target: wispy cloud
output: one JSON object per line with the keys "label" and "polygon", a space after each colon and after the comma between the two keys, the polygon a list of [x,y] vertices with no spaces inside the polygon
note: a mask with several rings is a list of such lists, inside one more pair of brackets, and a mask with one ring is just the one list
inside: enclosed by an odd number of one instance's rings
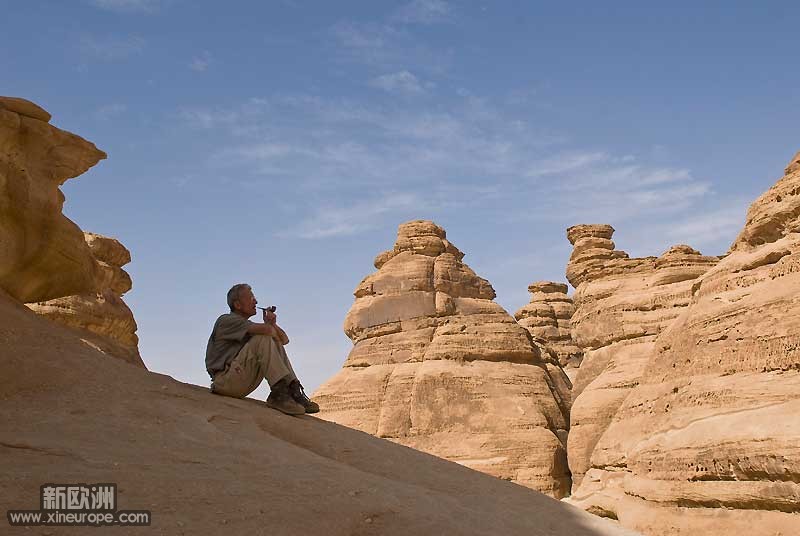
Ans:
{"label": "wispy cloud", "polygon": [[712,254],[719,254],[724,252],[722,248],[731,244],[744,225],[746,218],[746,213],[752,199],[740,197],[726,200],[718,207],[694,213],[669,224],[665,230],[665,235],[669,238],[671,243],[686,243],[699,248],[713,248]]}
{"label": "wispy cloud", "polygon": [[530,177],[537,177],[551,175],[555,175],[580,169],[595,164],[608,162],[612,156],[604,152],[596,151],[594,152],[564,152],[537,163],[536,167],[526,174]]}
{"label": "wispy cloud", "polygon": [[89,0],[90,4],[102,9],[112,11],[126,13],[152,13],[158,11],[161,5],[161,0]]}
{"label": "wispy cloud", "polygon": [[258,123],[254,122],[251,118],[262,118],[269,109],[270,104],[265,99],[253,98],[240,105],[232,107],[202,108],[182,108],[178,110],[178,117],[192,127],[205,129],[228,128],[233,134],[246,134],[252,131],[252,127],[257,127]]}
{"label": "wispy cloud", "polygon": [[204,51],[204,52],[197,56],[195,56],[189,64],[190,69],[196,72],[202,72],[206,71],[209,67],[212,61],[210,53],[208,51]]}
{"label": "wispy cloud", "polygon": [[382,23],[361,23],[353,21],[342,21],[331,27],[331,33],[339,46],[339,59],[361,63],[383,69],[400,69],[409,65],[416,70],[422,70],[428,73],[441,73],[449,69],[454,54],[451,48],[431,48],[426,45],[412,33],[400,26]]}
{"label": "wispy cloud", "polygon": [[[450,180],[454,175],[464,180],[480,180],[487,176],[519,177],[519,170],[531,165],[533,154],[554,142],[554,138],[519,120],[507,118],[485,104],[471,98],[461,99],[448,111],[430,111],[413,107],[379,107],[351,101],[292,96],[261,99],[257,108],[251,101],[237,109],[184,109],[179,115],[191,125],[204,128],[229,128],[231,134],[247,133],[240,142],[217,154],[219,160],[267,174],[290,164],[315,170],[304,174],[306,181],[314,181],[322,185],[330,181],[346,180],[348,184],[390,183],[400,176],[407,182],[423,182],[433,180]],[[294,161],[297,155],[302,155],[303,162]]]}
{"label": "wispy cloud", "polygon": [[355,50],[363,51],[370,50],[379,51],[385,48],[392,39],[396,39],[402,34],[390,26],[377,24],[373,23],[369,24],[360,24],[350,21],[336,23],[331,30],[342,46]]}
{"label": "wispy cloud", "polygon": [[379,196],[375,196],[371,199],[340,205],[334,205],[326,204],[313,210],[312,214],[297,226],[289,228],[281,233],[286,236],[291,236],[308,239],[317,239],[358,234],[373,228],[377,225],[377,220],[387,217],[393,217],[406,212],[410,209],[419,210],[425,205],[425,201],[412,193],[408,193],[388,191]]}
{"label": "wispy cloud", "polygon": [[392,18],[404,23],[415,24],[431,24],[447,21],[452,12],[452,6],[443,0],[414,0],[403,6],[397,10]]}
{"label": "wispy cloud", "polygon": [[559,152],[533,164],[527,175],[538,184],[537,189],[554,202],[532,213],[516,215],[520,218],[530,220],[565,219],[573,223],[620,222],[649,218],[654,225],[659,217],[667,217],[684,211],[712,193],[709,181],[697,180],[687,168],[655,166],[640,157],[629,155],[616,156],[605,151],[583,151],[569,150]]}
{"label": "wispy cloud", "polygon": [[127,106],[125,104],[113,103],[112,104],[102,105],[95,110],[93,116],[100,121],[106,121],[122,115],[127,110]]}
{"label": "wispy cloud", "polygon": [[[303,191],[308,201],[297,224],[286,231],[303,238],[344,235],[405,217],[420,217],[420,210],[432,215],[467,210],[479,217],[497,218],[519,227],[535,221],[565,227],[575,223],[608,222],[617,225],[630,221],[645,229],[688,213],[713,194],[710,182],[696,179],[688,169],[652,164],[645,155],[614,154],[603,148],[571,148],[564,134],[543,131],[492,101],[467,92],[447,99],[447,106],[427,104],[417,99],[372,103],[307,95],[275,96],[252,99],[232,108],[184,109],[179,113],[186,126],[207,130],[221,137],[205,164],[212,169],[258,183],[287,186],[294,195]],[[397,199],[389,206],[381,192],[390,192]],[[368,200],[353,204],[352,199]]]}
{"label": "wispy cloud", "polygon": [[234,110],[196,109],[181,109],[178,113],[179,117],[186,121],[190,125],[207,129],[215,128],[225,125],[234,125],[239,121],[240,113]]}
{"label": "wispy cloud", "polygon": [[146,43],[142,37],[134,35],[124,37],[112,36],[105,36],[101,37],[92,35],[85,35],[80,38],[79,45],[79,51],[84,62],[95,61],[111,62],[120,61],[139,54],[144,50]]}
{"label": "wispy cloud", "polygon": [[711,191],[693,203],[688,209],[671,214],[666,214],[655,211],[637,220],[622,220],[622,225],[613,224],[617,230],[614,238],[618,248],[624,250],[634,257],[658,256],[665,252],[670,245],[687,244],[707,255],[719,255],[725,253],[745,223],[747,208],[753,199],[742,197],[726,197]]}
{"label": "wispy cloud", "polygon": [[376,88],[381,89],[389,93],[411,96],[420,95],[427,91],[419,79],[408,71],[404,70],[398,72],[381,75],[370,80],[369,85]]}

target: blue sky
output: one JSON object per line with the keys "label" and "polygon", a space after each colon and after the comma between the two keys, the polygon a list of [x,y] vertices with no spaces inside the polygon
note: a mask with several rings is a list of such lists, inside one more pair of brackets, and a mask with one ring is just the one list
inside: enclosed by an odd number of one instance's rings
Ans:
{"label": "blue sky", "polygon": [[194,383],[207,384],[202,355],[212,322],[225,310],[224,294],[234,282],[251,282],[261,304],[278,304],[279,320],[293,340],[288,349],[309,391],[338,371],[352,345],[341,330],[356,284],[371,271],[374,255],[392,246],[397,224],[414,218],[432,219],[443,226],[475,271],[492,282],[500,302],[510,313],[528,301],[527,284],[540,279],[562,280],[570,249],[563,230],[576,223],[612,223],[618,247],[634,255],[658,255],[676,243],[687,243],[708,254],[723,254],[743,223],[747,205],[781,176],[783,167],[798,149],[800,6],[795,2],[535,2],[422,0],[389,2],[220,2],[176,0],[3,1],[4,30],[0,35],[0,93],[32,99],[53,113],[53,123],[95,142],[110,158],[65,186],[65,213],[84,229],[119,238],[132,252],[133,290],[125,296],[139,322],[140,349],[148,368]]}

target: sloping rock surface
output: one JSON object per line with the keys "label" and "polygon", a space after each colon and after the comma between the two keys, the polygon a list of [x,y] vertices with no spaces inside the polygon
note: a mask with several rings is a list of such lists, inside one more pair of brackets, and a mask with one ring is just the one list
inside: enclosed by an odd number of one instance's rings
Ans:
{"label": "sloping rock surface", "polygon": [[148,532],[169,535],[194,534],[245,534],[406,535],[411,534],[612,536],[632,533],[537,492],[372,436],[309,416],[298,418],[285,416],[256,401],[225,398],[101,354],[80,340],[73,331],[39,317],[0,292],[0,364],[6,372],[0,376],[0,487],[0,510],[40,508],[40,486],[46,483],[118,483],[120,509],[151,509],[154,523],[148,528],[108,527],[77,529],[71,527],[3,528],[3,534],[59,534],[138,535]]}
{"label": "sloping rock surface", "polygon": [[475,274],[462,260],[464,254],[446,239],[445,231],[432,222],[419,220],[400,225],[394,248],[377,256],[375,264],[378,271],[366,277],[354,291],[356,299],[346,317],[344,330],[355,344],[341,371],[318,389],[315,396],[322,408],[322,417],[459,463],[561,498],[570,490],[564,447],[568,419],[567,380],[557,362],[531,342],[529,333],[492,299],[496,296],[489,282]]}
{"label": "sloping rock surface", "polygon": [[703,256],[691,247],[683,245],[674,246],[659,257],[631,258],[623,251],[616,250],[611,238],[614,230],[610,225],[578,225],[568,229],[567,235],[574,248],[567,270],[569,280],[577,288],[574,297],[575,311],[572,317],[573,339],[585,352],[573,386],[568,458],[575,490],[590,466],[591,454],[623,400],[641,378],[656,336],[671,323],[688,304],[691,298],[693,281],[716,264],[719,258]]}
{"label": "sloping rock surface", "polygon": [[784,535],[797,534],[800,520],[800,172],[796,156],[787,168],[786,175],[751,205],[744,228],[724,259],[693,283],[691,303],[673,323],[657,337],[637,387],[631,391],[591,454],[591,469],[572,498],[583,507],[617,517],[622,523],[653,535],[725,534]]}

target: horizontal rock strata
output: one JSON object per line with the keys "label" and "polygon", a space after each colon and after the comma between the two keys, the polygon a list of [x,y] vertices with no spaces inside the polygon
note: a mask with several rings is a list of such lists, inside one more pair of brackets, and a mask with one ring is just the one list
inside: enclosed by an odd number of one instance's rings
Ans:
{"label": "horizontal rock strata", "polygon": [[117,240],[92,233],[85,233],[85,239],[96,261],[95,285],[92,292],[57,298],[51,300],[26,304],[29,308],[38,314],[60,323],[81,330],[86,342],[102,352],[125,360],[136,365],[144,367],[138,348],[137,326],[133,314],[121,297],[132,288],[131,277],[121,267],[131,261],[130,252]]}
{"label": "horizontal rock strata", "polygon": [[553,355],[570,379],[574,380],[576,374],[582,358],[582,352],[572,340],[571,329],[571,318],[574,312],[574,306],[572,300],[567,294],[567,285],[563,283],[542,281],[530,284],[528,290],[531,295],[530,302],[515,312],[515,317],[520,325],[527,329],[535,341],[545,347],[549,353]]}
{"label": "horizontal rock strata", "polygon": [[652,535],[729,534],[782,535],[795,534],[800,524],[800,298],[800,167],[797,155],[786,169],[786,175],[750,206],[745,226],[727,256],[693,283],[691,303],[656,339],[638,386],[631,391],[592,453],[590,469],[573,499],[587,509],[606,512],[626,525]]}
{"label": "horizontal rock strata", "polygon": [[341,371],[317,390],[315,396],[323,409],[321,417],[467,465],[473,468],[560,497],[570,490],[564,447],[567,425],[566,379],[560,366],[531,341],[529,333],[493,300],[496,294],[490,284],[462,262],[464,254],[447,240],[444,229],[429,221],[415,221],[400,225],[394,249],[380,254],[374,262],[378,271],[366,277],[354,291],[356,299],[345,320],[344,330],[355,344]]}
{"label": "horizontal rock strata", "polygon": [[577,488],[590,465],[591,454],[623,400],[640,379],[656,336],[687,306],[691,298],[693,281],[716,264],[718,257],[708,257],[685,245],[674,246],[659,257],[631,258],[623,251],[616,250],[611,238],[615,230],[609,225],[578,225],[568,229],[567,235],[574,248],[567,270],[569,281],[577,288],[574,296],[575,312],[572,317],[573,339],[585,352],[573,386],[568,458],[573,478],[573,489]]}

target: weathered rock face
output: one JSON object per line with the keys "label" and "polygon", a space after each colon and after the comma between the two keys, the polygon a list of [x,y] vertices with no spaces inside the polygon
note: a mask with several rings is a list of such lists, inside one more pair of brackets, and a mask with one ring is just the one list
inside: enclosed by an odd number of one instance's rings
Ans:
{"label": "weathered rock face", "polygon": [[83,233],[97,264],[96,275],[93,292],[57,298],[46,301],[27,304],[29,308],[38,314],[65,325],[81,330],[85,336],[84,340],[101,352],[120,358],[137,365],[144,367],[138,348],[137,326],[131,311],[122,299],[123,294],[132,288],[131,278],[121,267],[131,261],[130,252],[117,240],[92,233]]}
{"label": "weathered rock face", "polygon": [[39,301],[61,296],[85,292],[93,287],[95,276],[95,263],[80,229],[61,213],[64,197],[58,187],[68,179],[80,175],[106,156],[90,142],[48,124],[50,115],[38,106],[23,99],[0,97],[0,287],[21,302]]}
{"label": "weathered rock face", "polygon": [[514,315],[518,322],[529,331],[534,340],[547,349],[557,360],[572,382],[574,379],[582,358],[582,351],[577,347],[572,339],[571,330],[571,319],[574,312],[574,306],[572,300],[567,294],[567,285],[563,283],[541,281],[530,284],[528,290],[531,295],[530,303],[519,309]]}
{"label": "weathered rock face", "polygon": [[796,156],[786,170],[786,175],[750,206],[745,226],[726,257],[694,282],[691,304],[656,340],[638,386],[631,391],[592,453],[590,470],[573,497],[578,504],[619,518],[622,523],[653,535],[712,534],[795,535],[800,524],[800,299],[800,167]]}
{"label": "weathered rock face", "polygon": [[561,498],[570,490],[564,447],[568,417],[564,390],[565,378],[558,364],[531,342],[529,333],[493,300],[495,293],[488,281],[476,275],[462,260],[464,255],[446,239],[445,230],[429,221],[413,221],[400,226],[394,248],[377,256],[375,264],[378,271],[366,277],[355,290],[356,299],[345,320],[344,330],[355,344],[341,371],[314,393],[323,410],[322,417],[462,464]]}
{"label": "weathered rock face", "polygon": [[131,288],[130,276],[120,267],[130,261],[130,252],[115,240],[83,231],[61,213],[64,197],[58,187],[68,179],[79,175],[107,156],[88,141],[47,124],[51,115],[34,103],[18,98],[0,97],[0,287],[19,302],[32,302],[29,307],[43,316],[78,329],[85,343],[99,350],[144,367],[138,352],[138,342],[133,314],[120,297]]}
{"label": "weathered rock face", "polygon": [[641,378],[656,336],[674,320],[690,301],[693,280],[713,267],[718,257],[706,257],[686,245],[673,246],[660,257],[629,258],[626,252],[615,250],[611,239],[614,229],[608,225],[578,225],[568,229],[567,235],[574,248],[567,270],[569,280],[576,288],[574,299],[576,310],[572,317],[573,338],[585,353],[573,385],[570,433],[568,443],[568,459],[573,478],[573,489],[577,488],[590,465],[591,454],[624,399]]}

